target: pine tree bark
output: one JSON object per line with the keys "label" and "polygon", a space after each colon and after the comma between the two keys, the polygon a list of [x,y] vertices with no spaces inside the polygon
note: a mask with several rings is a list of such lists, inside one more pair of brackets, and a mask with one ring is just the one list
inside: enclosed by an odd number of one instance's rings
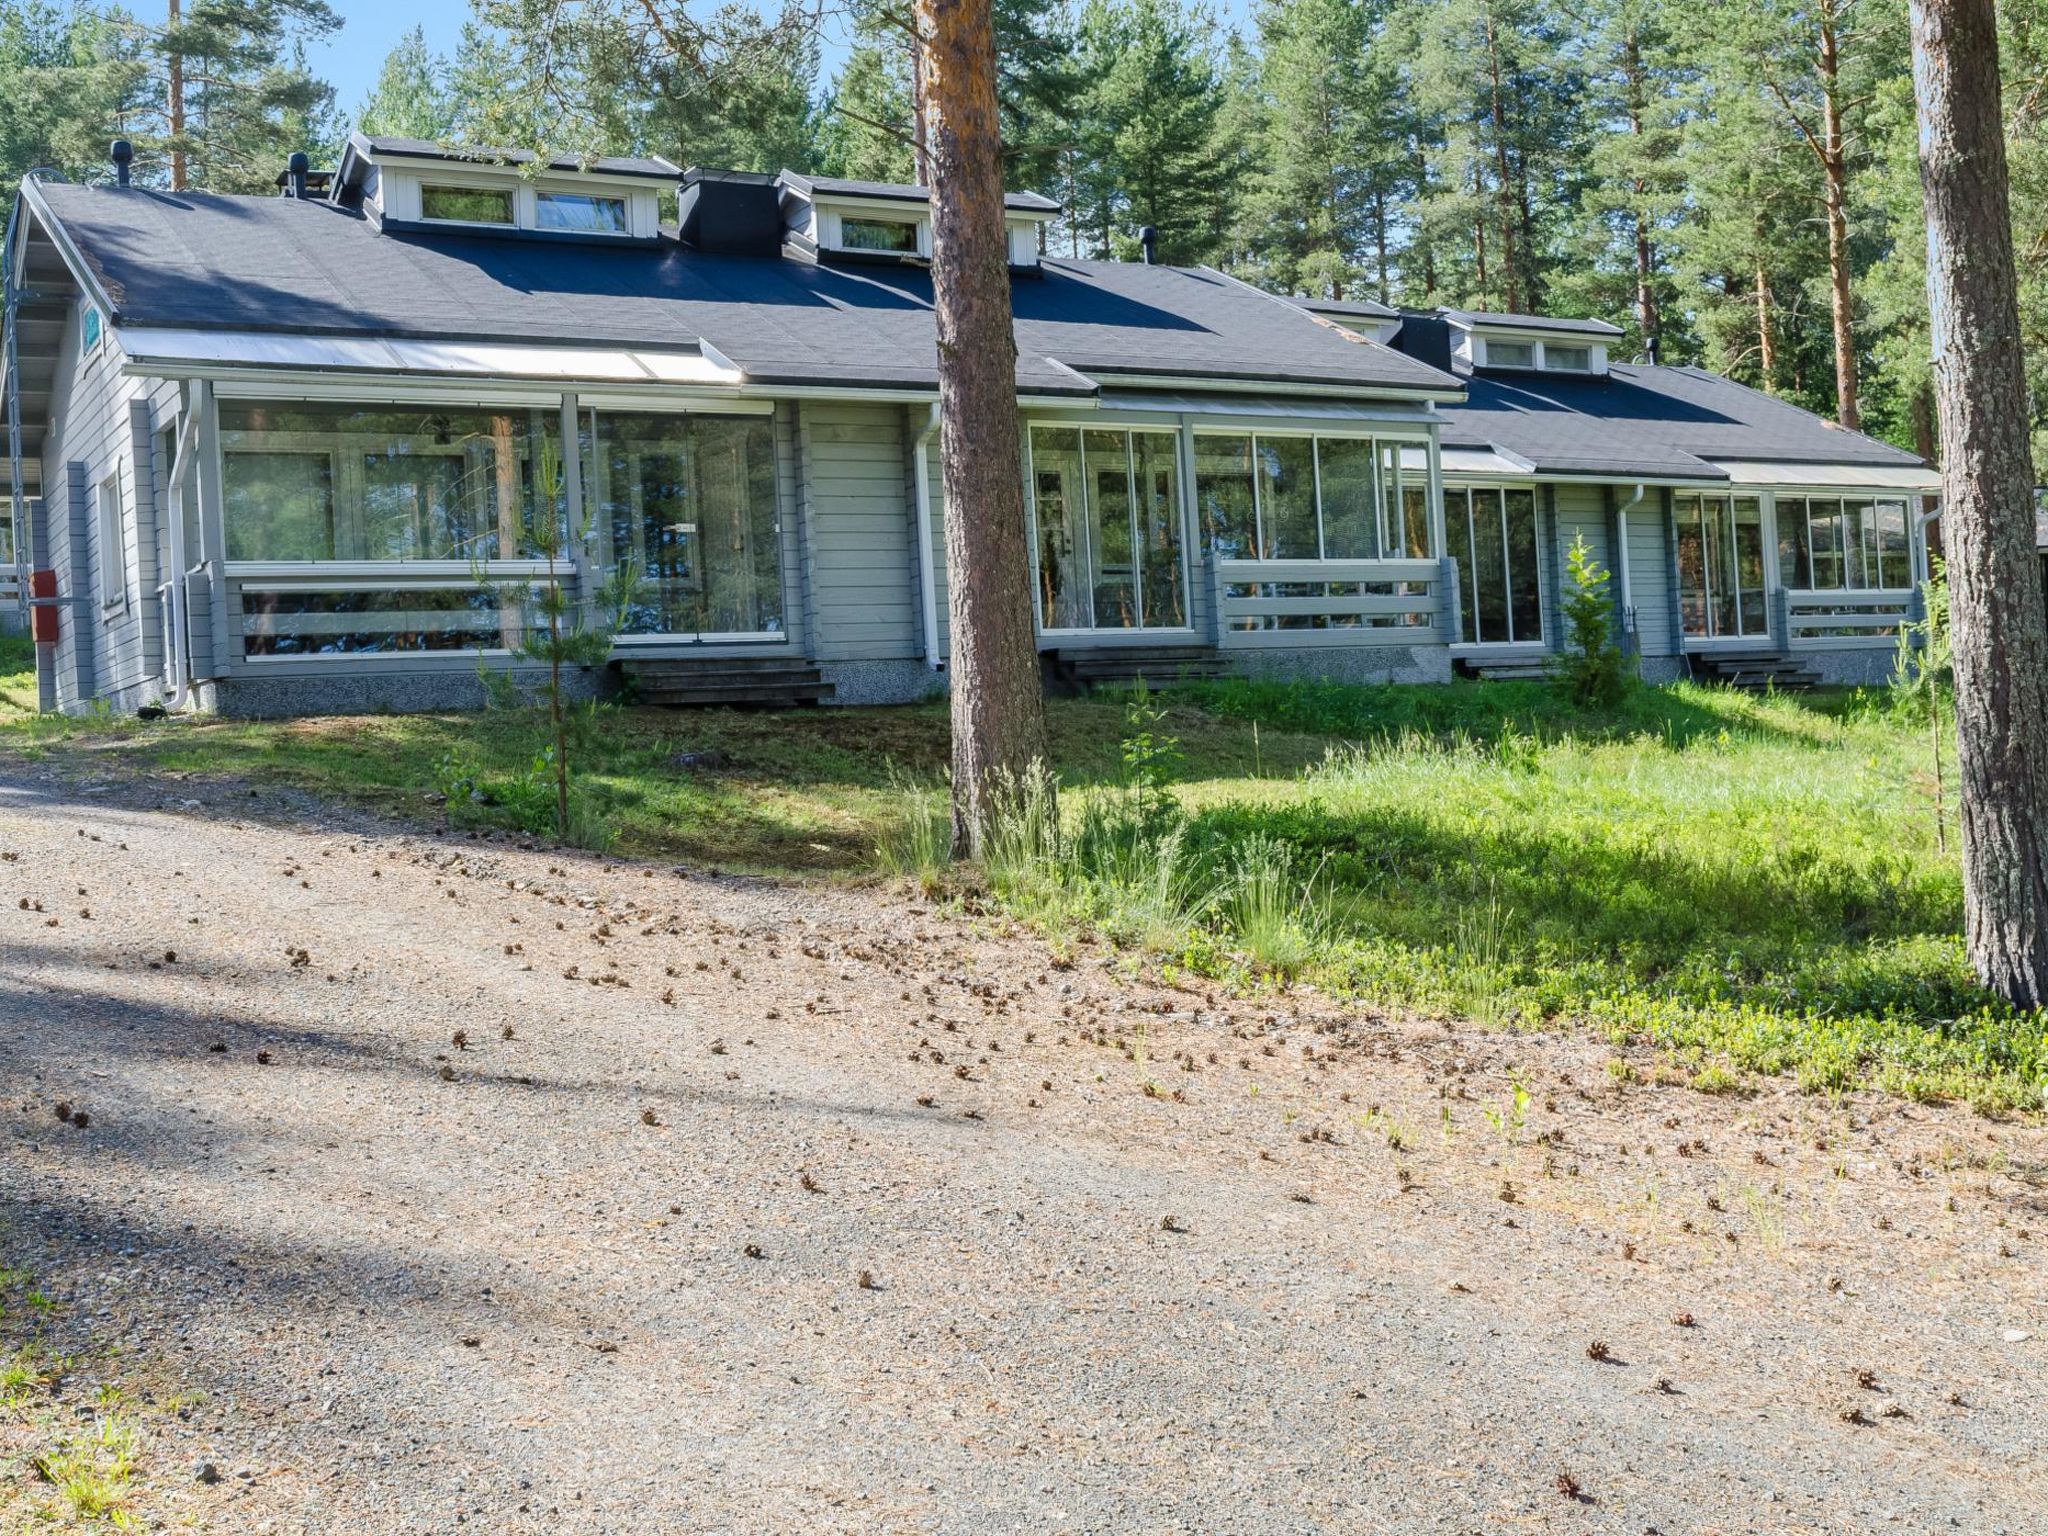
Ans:
{"label": "pine tree bark", "polygon": [[949,604],[954,851],[966,857],[978,852],[989,816],[1006,790],[1045,770],[1047,742],[1034,624],[1020,464],[1020,440],[996,88],[996,60],[989,0],[916,0],[915,17],[921,47],[934,252],[933,266]]}
{"label": "pine tree bark", "polygon": [[171,141],[171,190],[178,193],[188,190],[188,162],[184,136],[186,128],[184,61],[182,46],[174,37],[181,23],[181,0],[167,0],[166,30],[173,35],[167,57],[167,125]]}
{"label": "pine tree bark", "polygon": [[1830,279],[1830,294],[1839,424],[1852,430],[1860,428],[1857,367],[1853,329],[1853,304],[1847,224],[1848,166],[1841,115],[1839,37],[1833,3],[1822,6],[1817,58],[1822,87],[1822,122],[1818,151],[1823,173]]}
{"label": "pine tree bark", "polygon": [[1754,266],[1753,301],[1756,315],[1761,383],[1765,393],[1774,395],[1777,366],[1775,334],[1772,318],[1772,297],[1764,268],[1760,259]]}
{"label": "pine tree bark", "polygon": [[1966,943],[1971,962],[1983,984],[2020,1007],[2048,1004],[2048,624],[2035,543],[2026,384],[2023,370],[1993,0],[1912,0],[1913,69],[1920,124],[1921,175],[1929,232],[1928,284],[1943,470],[1943,536],[1950,585]]}

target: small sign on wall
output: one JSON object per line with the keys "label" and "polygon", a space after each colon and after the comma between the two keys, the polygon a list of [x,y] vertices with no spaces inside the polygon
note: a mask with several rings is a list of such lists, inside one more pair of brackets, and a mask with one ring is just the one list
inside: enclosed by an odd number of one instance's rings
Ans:
{"label": "small sign on wall", "polygon": [[101,314],[95,306],[87,305],[83,311],[82,324],[82,352],[89,357],[98,351],[102,338],[103,327]]}

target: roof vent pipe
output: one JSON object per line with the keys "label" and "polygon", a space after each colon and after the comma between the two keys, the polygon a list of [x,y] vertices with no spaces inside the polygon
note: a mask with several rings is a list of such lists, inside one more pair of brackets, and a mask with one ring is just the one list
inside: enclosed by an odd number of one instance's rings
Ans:
{"label": "roof vent pipe", "polygon": [[1158,231],[1154,226],[1146,225],[1139,228],[1137,236],[1141,250],[1143,263],[1147,265],[1157,264],[1157,254]]}
{"label": "roof vent pipe", "polygon": [[133,156],[132,144],[127,139],[115,139],[110,146],[110,157],[113,163],[118,187],[128,187],[131,182],[131,167]]}
{"label": "roof vent pipe", "polygon": [[1659,360],[1658,355],[1659,345],[1658,338],[1654,333],[1645,336],[1644,348],[1646,362],[1651,366],[1656,366]]}
{"label": "roof vent pipe", "polygon": [[290,153],[287,164],[287,179],[286,196],[304,201],[307,194],[307,182],[310,163],[308,155],[303,150]]}

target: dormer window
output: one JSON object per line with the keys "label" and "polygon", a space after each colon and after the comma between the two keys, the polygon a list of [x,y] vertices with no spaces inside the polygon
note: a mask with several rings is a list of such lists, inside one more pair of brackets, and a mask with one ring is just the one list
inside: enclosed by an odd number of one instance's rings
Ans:
{"label": "dormer window", "polygon": [[682,173],[659,157],[609,157],[586,161],[560,155],[542,159],[529,149],[454,149],[418,139],[352,135],[328,190],[329,199],[345,207],[361,208],[380,229],[534,235],[553,240],[656,243],[660,238],[659,201],[664,188],[673,186]]}
{"label": "dormer window", "polygon": [[1546,343],[1544,347],[1544,368],[1561,371],[1586,372],[1591,371],[1591,353],[1588,347]]}
{"label": "dormer window", "polygon": [[1536,366],[1535,347],[1530,343],[1487,340],[1486,345],[1486,359],[1489,366],[1532,368]]}
{"label": "dormer window", "polygon": [[503,226],[514,225],[514,200],[511,190],[426,184],[419,188],[421,215],[424,220]]}
{"label": "dormer window", "polygon": [[849,250],[883,252],[917,255],[919,246],[917,222],[870,218],[842,217],[840,221],[841,246]]}
{"label": "dormer window", "polygon": [[602,196],[541,191],[536,197],[536,227],[542,230],[563,231],[587,234],[625,234],[629,227],[626,200],[622,197]]}

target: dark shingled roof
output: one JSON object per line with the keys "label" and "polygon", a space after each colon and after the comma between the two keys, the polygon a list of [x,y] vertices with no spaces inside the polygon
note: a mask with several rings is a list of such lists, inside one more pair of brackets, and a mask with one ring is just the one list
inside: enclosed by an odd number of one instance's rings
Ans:
{"label": "dark shingled roof", "polygon": [[1454,323],[1466,326],[1496,326],[1545,331],[1571,332],[1610,337],[1625,335],[1619,326],[1597,319],[1578,319],[1504,312],[1487,312],[1445,308],[1441,313]]}
{"label": "dark shingled roof", "polygon": [[1343,301],[1315,298],[1294,300],[1301,307],[1318,314],[1359,316],[1380,319],[1398,319],[1401,313],[1391,306],[1371,300]]}
{"label": "dark shingled roof", "polygon": [[[525,149],[451,147],[432,141],[396,136],[353,134],[350,146],[360,152],[473,164],[527,165],[537,161],[536,153]],[[661,157],[603,157],[585,161],[572,156],[553,156],[547,162],[548,168],[566,171],[591,171],[611,175],[636,176],[675,182],[682,176],[682,170]]]}
{"label": "dark shingled roof", "polygon": [[1606,377],[1524,373],[1509,375],[1482,373],[1466,378],[1467,402],[1441,407],[1444,447],[1498,447],[1535,465],[1539,473],[1658,478],[1726,478],[1709,459],[1915,467],[1920,459],[1859,433],[1844,430],[1807,411],[1698,368],[1615,365]]}
{"label": "dark shingled roof", "polygon": [[[913,184],[895,184],[853,179],[808,176],[784,170],[777,179],[783,184],[804,195],[821,194],[829,196],[922,202],[929,199],[928,188]],[[1057,213],[1061,207],[1059,203],[1038,193],[1026,191],[1005,193],[1005,207],[1016,210]]]}
{"label": "dark shingled roof", "polygon": [[[930,277],[926,271],[701,254],[665,239],[656,246],[612,246],[446,233],[378,233],[358,211],[293,199],[37,184],[33,186],[95,272],[124,325],[685,349],[706,342],[758,383],[935,388],[936,356]],[[1019,388],[1031,393],[1085,395],[1094,387],[1074,370],[1276,382],[1306,393],[1320,387],[1451,391],[1454,379],[1383,346],[1352,340],[1269,297],[1212,271],[1121,263],[1046,261],[1042,275],[1014,282]]]}

